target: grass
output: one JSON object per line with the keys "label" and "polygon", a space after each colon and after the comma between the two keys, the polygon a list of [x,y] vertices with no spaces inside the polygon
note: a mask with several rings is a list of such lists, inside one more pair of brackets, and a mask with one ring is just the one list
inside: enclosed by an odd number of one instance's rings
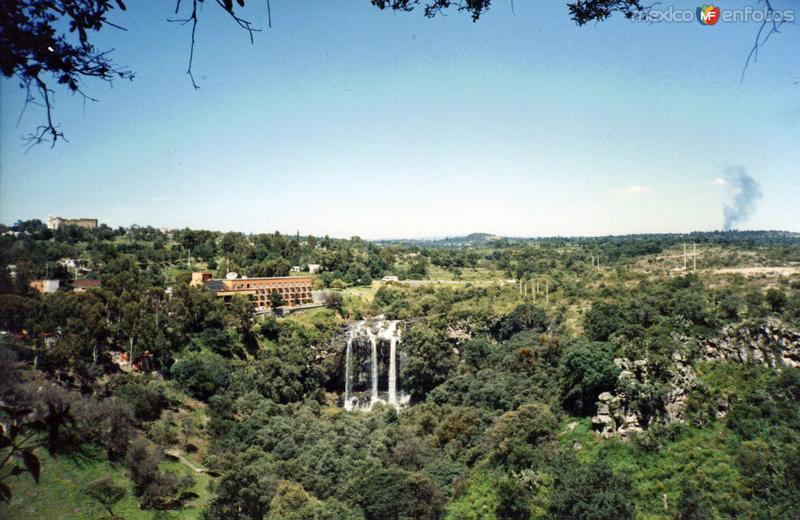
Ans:
{"label": "grass", "polygon": [[91,520],[109,517],[103,507],[83,492],[88,483],[102,476],[111,475],[117,483],[124,485],[128,491],[126,495],[113,509],[117,516],[130,520],[161,518],[178,519],[197,519],[209,495],[209,476],[195,473],[181,463],[169,461],[162,462],[161,468],[181,474],[191,474],[195,480],[193,492],[199,496],[188,503],[180,510],[161,512],[141,510],[133,491],[133,486],[128,476],[128,470],[121,464],[113,465],[106,460],[99,449],[91,447],[81,454],[51,457],[42,449],[36,451],[42,465],[40,482],[38,486],[27,473],[9,482],[13,495],[11,505],[0,504],[0,518],[8,520],[60,519]]}

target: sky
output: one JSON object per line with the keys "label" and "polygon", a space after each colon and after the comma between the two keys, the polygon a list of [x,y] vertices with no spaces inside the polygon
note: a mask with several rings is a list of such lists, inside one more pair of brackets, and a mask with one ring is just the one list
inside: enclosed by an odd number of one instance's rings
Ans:
{"label": "sky", "polygon": [[[167,22],[175,5],[161,0],[139,0],[110,19],[128,30],[104,29],[95,42],[135,73],[135,80],[105,84],[87,81],[84,89],[99,101],[86,103],[64,91],[55,92],[55,117],[69,141],[27,150],[21,137],[42,121],[42,112],[30,105],[17,123],[25,98],[16,81],[0,79],[0,223],[51,216],[96,218],[112,226],[151,225],[156,227],[294,233],[375,239],[454,236],[478,231],[508,236],[594,235],[714,230],[722,228],[724,202],[734,194],[732,186],[721,181],[733,167],[758,181],[763,195],[751,216],[738,228],[800,231],[800,26],[787,26],[767,43],[741,80],[742,70],[759,23],[642,23],[616,18],[577,28],[562,1],[500,1],[475,24],[462,12],[427,20],[421,10],[406,14],[378,10],[366,0],[271,1],[272,28],[266,27],[266,2],[249,0],[242,15],[264,30],[255,35],[255,45],[219,8],[207,2],[198,26],[193,72],[201,89],[194,90],[186,74],[190,38],[189,27]],[[727,2],[722,9],[759,5],[754,1]],[[796,7],[794,1],[775,0],[775,8]],[[660,4],[695,10],[695,3]]]}

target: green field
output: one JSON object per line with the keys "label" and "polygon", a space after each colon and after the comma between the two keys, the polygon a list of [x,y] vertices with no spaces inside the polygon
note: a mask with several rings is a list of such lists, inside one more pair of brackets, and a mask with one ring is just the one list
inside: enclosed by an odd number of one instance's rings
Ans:
{"label": "green field", "polygon": [[128,476],[128,470],[121,464],[111,464],[98,449],[90,448],[84,453],[75,455],[71,454],[52,459],[42,448],[36,452],[42,464],[40,484],[36,484],[30,476],[26,473],[9,482],[13,495],[11,505],[0,504],[0,518],[26,520],[42,519],[51,520],[59,519],[92,520],[109,516],[101,505],[86,494],[84,490],[87,484],[93,480],[106,475],[112,475],[115,481],[128,489],[128,493],[113,509],[116,515],[127,520],[150,519],[196,519],[200,517],[200,512],[208,497],[210,477],[204,474],[197,474],[181,463],[169,461],[163,461],[160,468],[182,474],[191,474],[195,480],[194,493],[199,495],[182,509],[171,511],[139,510],[139,504],[133,492],[133,485]]}

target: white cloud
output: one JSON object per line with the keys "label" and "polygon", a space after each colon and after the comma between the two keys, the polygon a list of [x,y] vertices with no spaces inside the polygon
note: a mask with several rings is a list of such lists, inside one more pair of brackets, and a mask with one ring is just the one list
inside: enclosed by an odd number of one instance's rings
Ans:
{"label": "white cloud", "polygon": [[729,182],[722,178],[717,178],[712,181],[708,182],[707,185],[712,186],[726,186]]}
{"label": "white cloud", "polygon": [[614,189],[610,190],[610,194],[621,195],[635,195],[647,193],[653,191],[648,187],[634,185],[619,189]]}

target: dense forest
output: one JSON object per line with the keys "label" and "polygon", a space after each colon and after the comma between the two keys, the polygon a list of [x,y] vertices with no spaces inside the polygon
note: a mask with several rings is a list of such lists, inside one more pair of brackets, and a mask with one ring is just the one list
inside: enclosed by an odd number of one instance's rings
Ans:
{"label": "dense forest", "polygon": [[[223,233],[199,230],[163,230],[146,227],[50,230],[36,219],[0,227],[0,500],[2,518],[382,519],[797,519],[800,497],[800,234],[778,232],[728,232],[610,237],[505,238],[478,234],[452,239],[377,242],[302,235]],[[399,377],[411,401],[400,408],[378,404],[367,411],[343,409],[345,332],[356,322],[380,316],[400,323],[404,358]],[[206,289],[189,286],[192,271],[208,270],[221,278],[231,271],[252,277],[293,275],[319,264],[313,279],[325,305],[293,313],[258,313],[244,296],[226,304]],[[30,286],[33,279],[59,279],[59,290],[42,295]],[[99,286],[75,292],[76,280],[99,280]]]}

